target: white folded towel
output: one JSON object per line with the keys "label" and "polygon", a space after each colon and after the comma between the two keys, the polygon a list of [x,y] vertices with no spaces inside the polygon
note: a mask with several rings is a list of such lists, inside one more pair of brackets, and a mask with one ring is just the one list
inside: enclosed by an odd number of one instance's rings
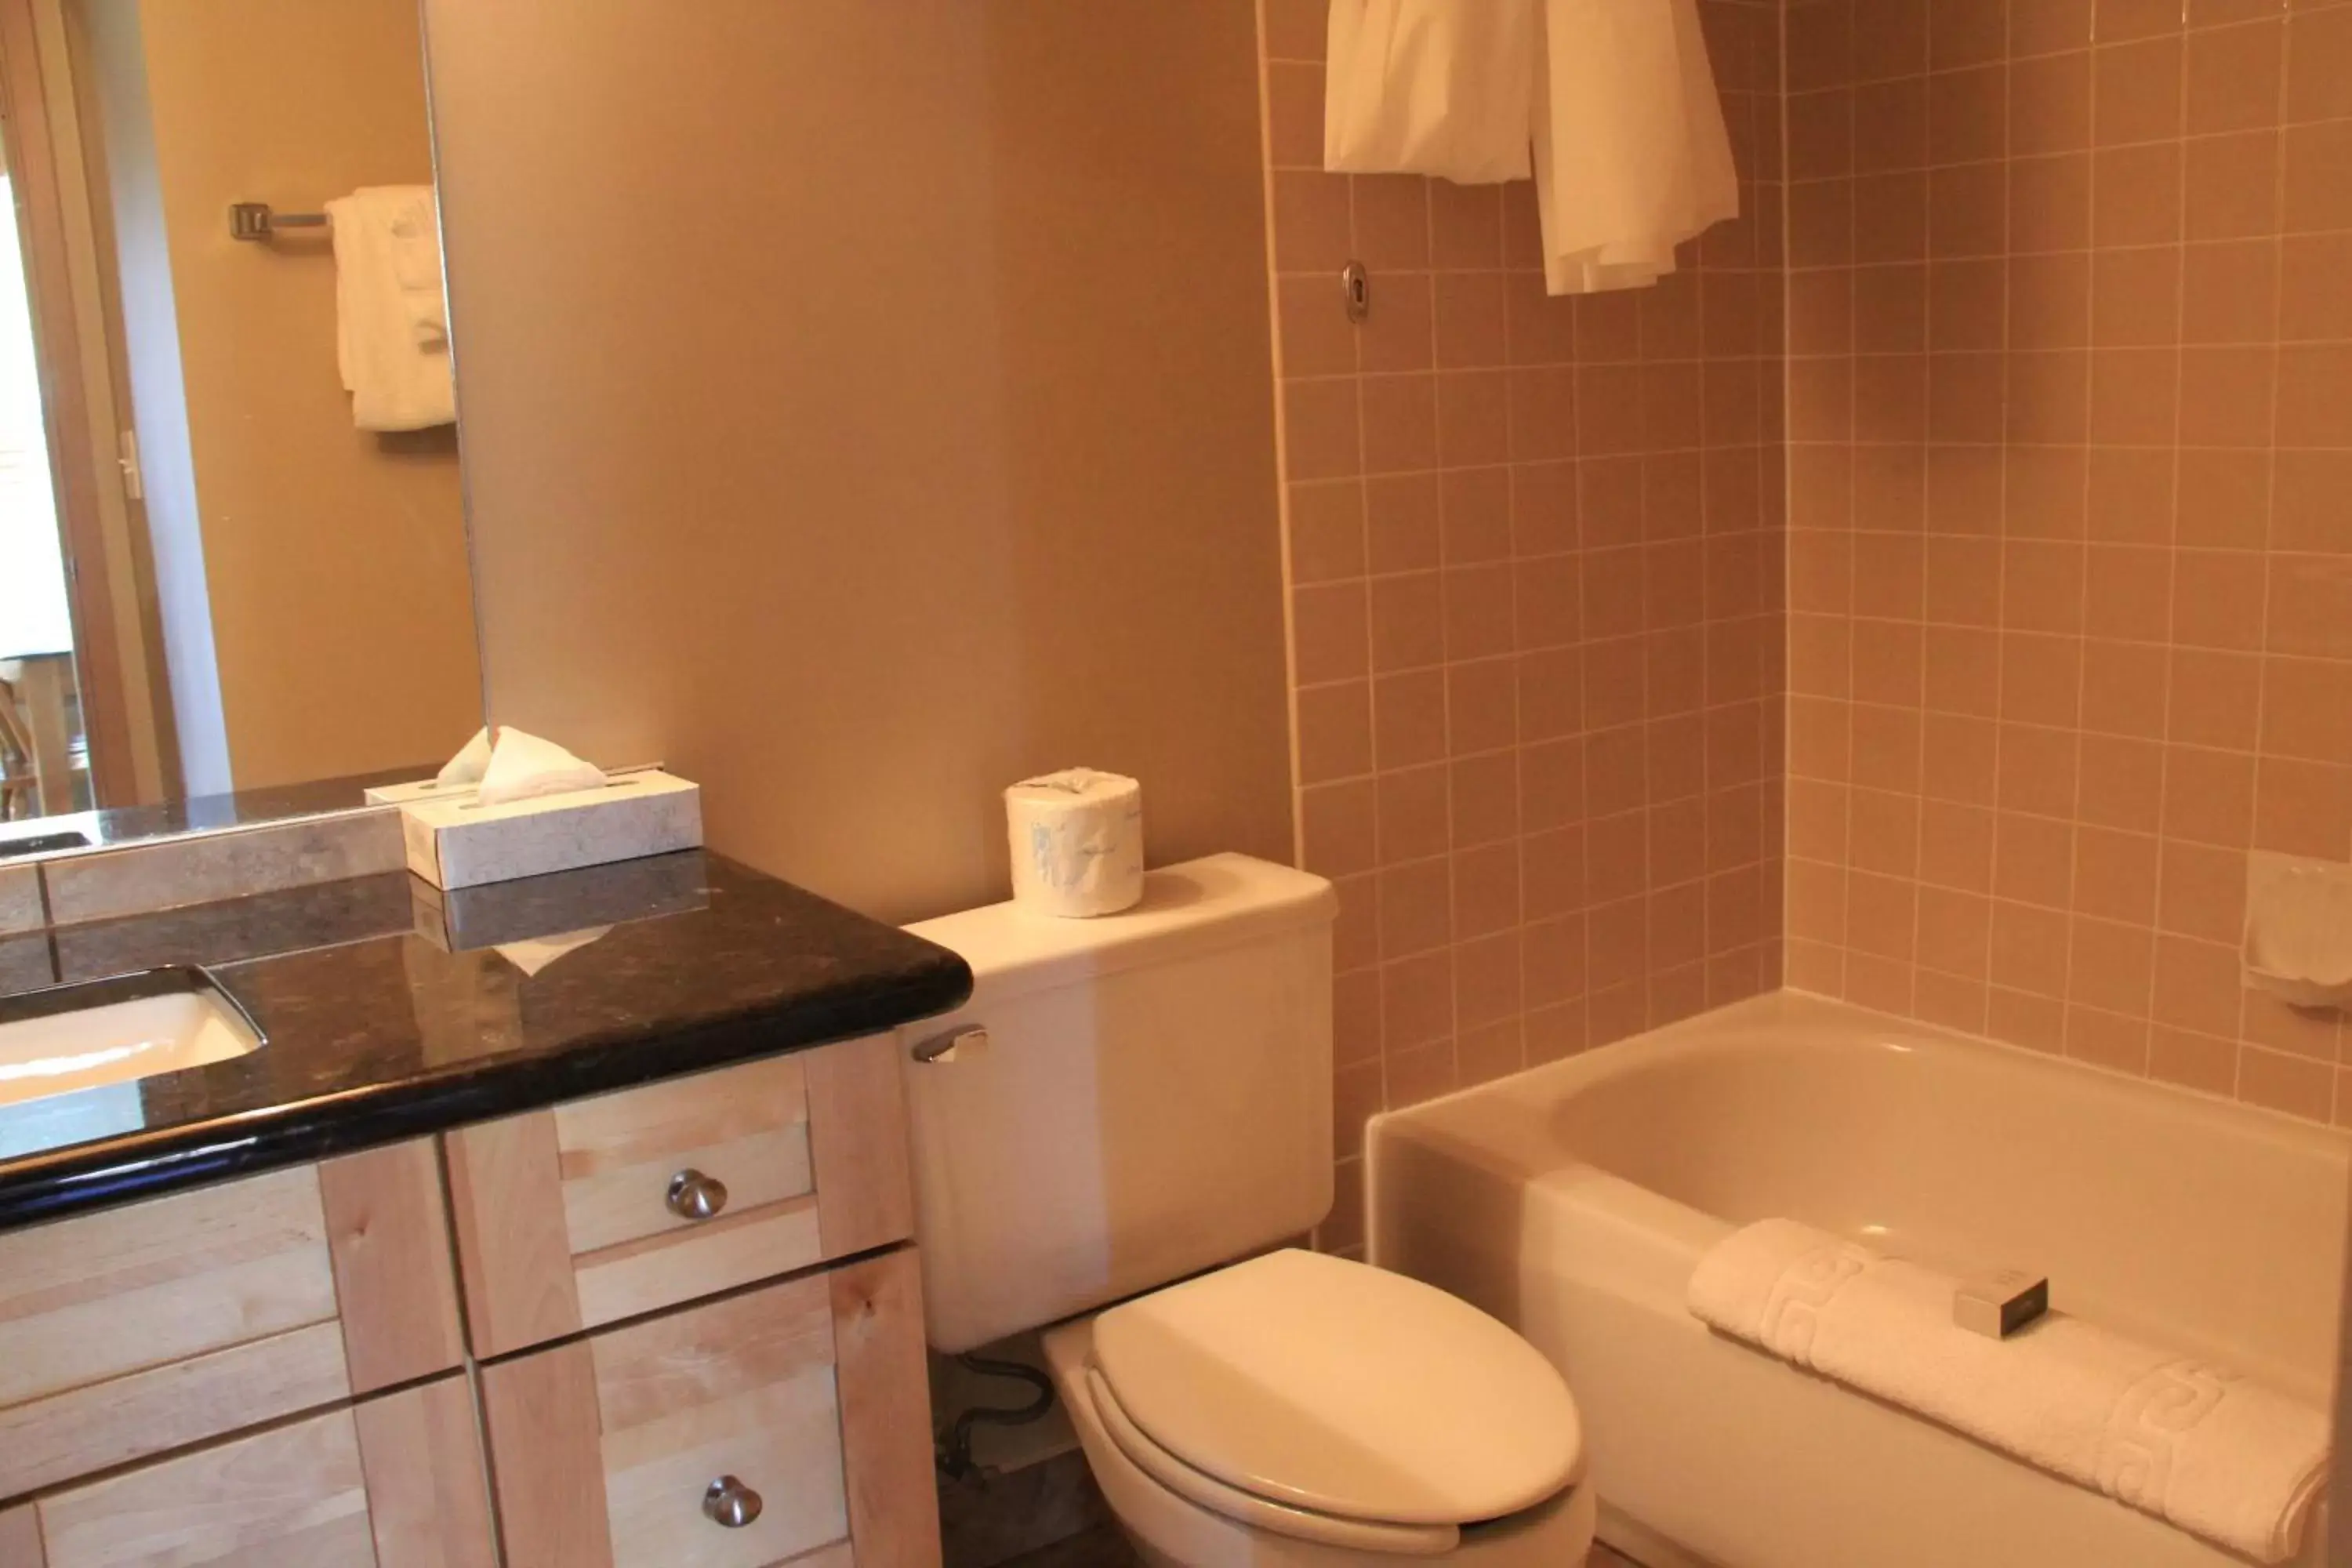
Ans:
{"label": "white folded towel", "polygon": [[403,432],[452,423],[456,417],[453,379],[441,294],[438,237],[432,186],[370,186],[328,203],[337,269],[338,357],[344,387],[352,393],[354,422],[362,430]]}
{"label": "white folded towel", "polygon": [[436,200],[432,187],[414,187],[391,224],[394,272],[412,341],[423,350],[447,344],[448,337],[442,249]]}
{"label": "white folded towel", "polygon": [[1746,1226],[1702,1258],[1687,1289],[1689,1310],[1711,1326],[1801,1366],[1919,1413],[2007,1453],[2264,1563],[2293,1556],[2327,1466],[2330,1428],[2326,1415],[2238,1374],[2054,1312],[2003,1341],[1962,1331],[1952,1322],[1955,1278],[1873,1251],[1790,1219],[1769,1219]]}

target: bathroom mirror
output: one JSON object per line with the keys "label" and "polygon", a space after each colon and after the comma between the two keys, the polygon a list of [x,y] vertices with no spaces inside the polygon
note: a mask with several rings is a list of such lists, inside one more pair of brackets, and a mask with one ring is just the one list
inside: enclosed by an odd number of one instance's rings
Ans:
{"label": "bathroom mirror", "polygon": [[0,0],[0,136],[14,232],[0,248],[0,858],[359,805],[365,784],[429,773],[480,723],[480,689],[449,367],[420,26],[415,0]]}

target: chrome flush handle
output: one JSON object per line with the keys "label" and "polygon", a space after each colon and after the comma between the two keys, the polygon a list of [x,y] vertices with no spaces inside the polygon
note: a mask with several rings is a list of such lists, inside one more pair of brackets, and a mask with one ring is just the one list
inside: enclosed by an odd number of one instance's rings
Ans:
{"label": "chrome flush handle", "polygon": [[728,1202],[728,1189],[722,1182],[690,1167],[679,1172],[672,1179],[667,1192],[667,1206],[674,1215],[690,1221],[704,1221],[719,1215]]}
{"label": "chrome flush handle", "polygon": [[757,1521],[762,1511],[763,1504],[761,1496],[735,1476],[725,1475],[710,1482],[704,1494],[702,1508],[705,1515],[726,1529],[740,1529]]}
{"label": "chrome flush handle", "polygon": [[909,1047],[910,1059],[919,1064],[953,1064],[961,1056],[978,1056],[989,1046],[989,1036],[984,1025],[968,1025],[922,1039]]}

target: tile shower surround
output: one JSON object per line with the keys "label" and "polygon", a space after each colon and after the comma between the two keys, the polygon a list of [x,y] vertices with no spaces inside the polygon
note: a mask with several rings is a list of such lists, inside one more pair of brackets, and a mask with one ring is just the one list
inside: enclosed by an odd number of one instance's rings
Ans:
{"label": "tile shower surround", "polygon": [[[1357,1247],[1364,1118],[1780,983],[2337,1124],[2352,1124],[2344,1026],[2241,990],[2236,955],[2246,849],[2352,855],[2352,0],[1702,0],[1748,216],[1700,241],[1684,273],[1654,290],[1565,302],[1541,295],[1529,190],[1320,174],[1321,0],[1261,0],[1303,861],[1340,886],[1336,1079],[1339,1197],[1325,1245]],[[1372,271],[1372,320],[1347,325],[1333,275],[1350,258]]]}
{"label": "tile shower surround", "polygon": [[2298,1013],[2242,987],[2237,951],[2248,847],[2343,859],[2352,855],[2352,5],[2294,0],[1792,0],[1786,16],[1790,478],[1787,972],[1791,985],[2322,1121],[2352,1123],[2340,1017]]}
{"label": "tile shower surround", "polygon": [[[1265,0],[1263,16],[1285,521],[1291,594],[1302,860],[1339,887],[1335,1049],[1339,1194],[1325,1245],[1355,1247],[1365,1117],[1769,989],[1780,981],[1783,624],[1778,15],[1770,3],[1702,0],[1742,182],[1742,219],[1708,233],[1659,288],[1574,300],[1544,296],[1531,186],[1465,188],[1414,177],[1347,177],[1321,173],[1322,0]],[[1360,329],[1345,321],[1338,274],[1350,258],[1370,268],[1372,312]]]}

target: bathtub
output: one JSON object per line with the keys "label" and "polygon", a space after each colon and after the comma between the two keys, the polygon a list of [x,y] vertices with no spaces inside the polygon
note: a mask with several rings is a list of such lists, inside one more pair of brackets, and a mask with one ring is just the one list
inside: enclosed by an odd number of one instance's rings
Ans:
{"label": "bathtub", "polygon": [[[1955,1270],[2027,1266],[2049,1275],[2054,1306],[2238,1367],[2322,1408],[2330,1405],[2346,1224],[2347,1143],[2343,1135],[2280,1117],[1794,994],[1767,996],[1373,1121],[1367,1137],[1370,1260],[1451,1289],[1517,1327],[1562,1368],[1581,1407],[1603,1539],[1656,1568],[1715,1563],[1732,1568],[2221,1568],[2244,1560],[1927,1422],[1712,1334],[1685,1310],[1685,1285],[1701,1253],[1743,1222],[1784,1215]],[[2313,1519],[2298,1564],[2324,1562],[2325,1520]]]}

